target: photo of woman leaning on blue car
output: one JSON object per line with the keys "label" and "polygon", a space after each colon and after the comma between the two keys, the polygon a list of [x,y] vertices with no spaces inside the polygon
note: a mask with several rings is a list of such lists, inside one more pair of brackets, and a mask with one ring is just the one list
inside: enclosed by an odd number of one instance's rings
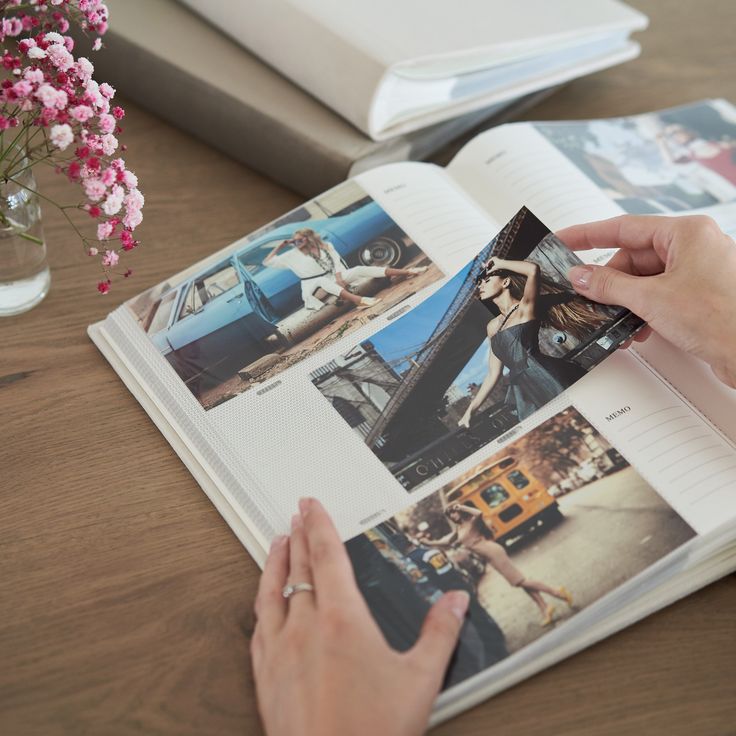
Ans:
{"label": "photo of woman leaning on blue car", "polygon": [[375,201],[353,182],[348,182],[232,245],[168,282],[155,287],[129,305],[144,331],[202,405],[210,408],[276,375],[337,337],[343,336],[442,276],[441,272]]}

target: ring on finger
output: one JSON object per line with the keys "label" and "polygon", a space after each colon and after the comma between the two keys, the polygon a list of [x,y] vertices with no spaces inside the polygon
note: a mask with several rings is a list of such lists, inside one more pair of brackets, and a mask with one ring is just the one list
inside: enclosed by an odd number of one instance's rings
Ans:
{"label": "ring on finger", "polygon": [[297,593],[304,592],[314,592],[314,586],[307,582],[300,582],[286,585],[282,588],[282,596],[287,600]]}

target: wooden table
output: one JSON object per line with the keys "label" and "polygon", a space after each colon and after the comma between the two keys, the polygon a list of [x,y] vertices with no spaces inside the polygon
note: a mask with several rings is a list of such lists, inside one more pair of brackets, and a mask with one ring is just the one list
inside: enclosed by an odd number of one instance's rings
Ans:
{"label": "wooden table", "polygon": [[[299,198],[129,104],[125,136],[129,166],[139,174],[147,199],[142,247],[128,260],[136,274],[104,297],[95,293],[96,272],[57,213],[47,206],[44,217],[53,273],[52,292],[41,306],[19,318],[0,320],[0,395],[2,403],[0,550],[0,734],[251,734],[260,733],[246,648],[258,570],[151,422],[88,339],[84,329],[122,301],[298,204]],[[438,728],[436,734],[568,735],[639,734],[736,734],[736,579],[731,576]],[[710,96],[736,97],[733,39],[736,17],[729,2],[669,3],[639,0],[636,4],[652,17],[652,29],[641,35],[645,51],[639,60],[571,84],[532,112],[535,118],[572,118],[634,113]],[[43,191],[65,202],[75,197],[60,177],[42,176]]]}

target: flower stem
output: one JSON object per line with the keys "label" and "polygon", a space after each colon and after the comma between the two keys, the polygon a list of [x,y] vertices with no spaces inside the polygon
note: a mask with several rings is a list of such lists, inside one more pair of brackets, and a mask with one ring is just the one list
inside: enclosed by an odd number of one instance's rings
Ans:
{"label": "flower stem", "polygon": [[84,236],[69,216],[63,207],[53,200],[41,194],[36,190],[30,188],[13,179],[8,179],[18,186],[46,201],[53,205],[58,209],[59,209],[69,224],[85,245],[89,239]]}
{"label": "flower stem", "polygon": [[0,223],[15,230],[14,234],[18,237],[25,239],[40,245],[44,244],[43,240],[35,236],[29,234],[23,230],[21,225],[14,221],[2,212],[0,212]]}

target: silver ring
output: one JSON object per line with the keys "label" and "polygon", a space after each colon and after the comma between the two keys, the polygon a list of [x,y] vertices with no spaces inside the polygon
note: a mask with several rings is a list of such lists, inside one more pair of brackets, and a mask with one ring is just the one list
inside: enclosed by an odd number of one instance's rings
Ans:
{"label": "silver ring", "polygon": [[282,588],[282,594],[285,599],[289,599],[293,595],[300,592],[314,592],[314,587],[312,584],[305,582],[299,582],[301,583],[288,584]]}

